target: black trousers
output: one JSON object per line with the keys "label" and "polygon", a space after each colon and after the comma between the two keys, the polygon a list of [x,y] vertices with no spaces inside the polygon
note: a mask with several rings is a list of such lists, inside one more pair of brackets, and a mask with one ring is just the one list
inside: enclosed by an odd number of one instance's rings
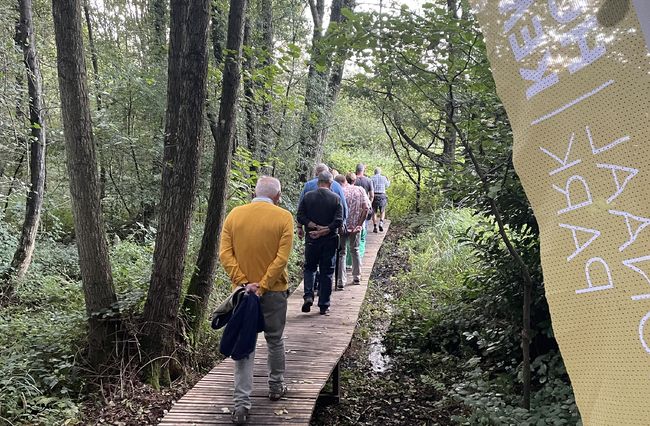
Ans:
{"label": "black trousers", "polygon": [[335,268],[335,259],[338,241],[335,235],[313,240],[306,240],[305,247],[304,282],[304,298],[314,298],[314,286],[317,268],[320,271],[318,275],[319,285],[319,292],[318,307],[328,307],[330,304],[330,300],[332,289],[333,276]]}

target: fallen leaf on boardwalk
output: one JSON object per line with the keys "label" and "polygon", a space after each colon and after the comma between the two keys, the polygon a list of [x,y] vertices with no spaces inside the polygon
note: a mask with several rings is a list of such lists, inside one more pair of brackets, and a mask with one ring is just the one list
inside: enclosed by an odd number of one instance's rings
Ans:
{"label": "fallen leaf on boardwalk", "polygon": [[274,413],[279,416],[290,413],[284,408],[283,409],[275,410]]}
{"label": "fallen leaf on boardwalk", "polygon": [[230,413],[230,409],[226,407],[223,407],[221,410],[222,413]]}
{"label": "fallen leaf on boardwalk", "polygon": [[315,333],[317,334],[321,334],[324,332],[319,331],[317,332]]}

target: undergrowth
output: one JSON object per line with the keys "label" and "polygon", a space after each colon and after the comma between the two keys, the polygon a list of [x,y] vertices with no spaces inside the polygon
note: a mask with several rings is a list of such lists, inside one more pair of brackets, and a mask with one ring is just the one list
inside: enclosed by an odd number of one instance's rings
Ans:
{"label": "undergrowth", "polygon": [[[548,311],[541,286],[536,289],[533,307],[533,341],[531,349],[534,388],[530,412],[520,408],[521,392],[521,352],[520,343],[521,293],[518,274],[497,235],[493,224],[479,219],[467,210],[437,210],[433,215],[410,218],[410,227],[414,236],[401,240],[401,246],[408,249],[408,268],[397,278],[403,289],[386,337],[387,348],[395,363],[417,375],[423,383],[428,383],[442,395],[441,405],[450,400],[461,402],[469,408],[469,413],[452,416],[457,424],[503,425],[553,425],[576,424],[580,422],[568,376],[553,337]],[[541,280],[535,241],[525,232],[517,233],[510,230],[511,236],[522,249],[522,255]]]}

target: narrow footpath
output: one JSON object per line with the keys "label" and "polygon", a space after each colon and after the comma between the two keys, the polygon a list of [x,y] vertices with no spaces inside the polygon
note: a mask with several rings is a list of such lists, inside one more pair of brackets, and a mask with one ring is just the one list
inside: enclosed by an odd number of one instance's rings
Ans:
{"label": "narrow footpath", "polygon": [[[302,283],[289,298],[285,336],[285,344],[287,371],[285,376],[289,389],[286,397],[276,402],[269,401],[267,384],[266,347],[263,337],[258,338],[254,375],[253,407],[250,413],[250,424],[264,425],[283,424],[309,424],[317,399],[333,372],[337,375],[339,371],[339,360],[350,344],[357,323],[360,310],[365,297],[369,277],[379,250],[390,225],[387,220],[384,233],[369,233],[361,273],[361,285],[350,284],[342,291],[333,292],[331,314],[322,317],[315,308],[307,314],[301,312],[303,289]],[[234,363],[230,358],[219,364],[178,401],[164,417],[160,425],[208,425],[231,424]],[[353,282],[349,275],[348,283]]]}

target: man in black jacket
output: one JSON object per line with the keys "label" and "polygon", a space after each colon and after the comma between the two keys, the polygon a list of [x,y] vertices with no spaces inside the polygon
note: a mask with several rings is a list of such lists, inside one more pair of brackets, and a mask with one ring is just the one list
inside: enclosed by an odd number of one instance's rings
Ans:
{"label": "man in black jacket", "polygon": [[329,311],[336,252],[338,245],[338,231],[343,222],[343,208],[339,197],[330,190],[333,179],[332,174],[325,170],[318,175],[318,189],[305,194],[299,205],[297,216],[298,223],[306,227],[304,277],[304,302],[302,308],[302,312],[310,312],[314,297],[314,281],[317,269],[320,269],[319,280],[319,297],[318,304],[321,316]]}

